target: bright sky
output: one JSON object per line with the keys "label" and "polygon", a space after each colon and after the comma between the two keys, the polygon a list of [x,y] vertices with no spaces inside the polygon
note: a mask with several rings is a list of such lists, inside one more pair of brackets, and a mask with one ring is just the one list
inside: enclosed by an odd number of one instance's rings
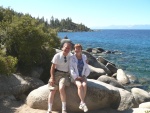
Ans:
{"label": "bright sky", "polygon": [[18,12],[27,13],[31,14],[34,17],[38,17],[38,15],[41,19],[42,15],[44,18],[49,20],[52,16],[59,19],[59,20],[64,19],[68,18],[67,17],[71,18],[73,22],[80,24],[81,23],[91,28],[95,28],[112,25],[128,25],[126,26],[135,25],[144,25],[149,24],[150,26],[150,0],[0,0],[0,4],[3,8],[7,8],[9,7]]}

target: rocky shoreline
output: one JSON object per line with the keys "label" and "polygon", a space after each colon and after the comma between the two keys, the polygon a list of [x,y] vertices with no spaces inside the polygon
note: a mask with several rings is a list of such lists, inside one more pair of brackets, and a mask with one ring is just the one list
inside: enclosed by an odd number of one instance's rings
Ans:
{"label": "rocky shoreline", "polygon": [[[91,73],[88,78],[88,88],[86,100],[90,111],[88,113],[116,113],[150,113],[150,93],[144,90],[137,87],[137,79],[131,76],[126,75],[126,73],[121,69],[117,69],[114,64],[102,58],[101,59],[97,59],[92,55],[86,51],[82,52],[87,55],[88,60]],[[45,113],[47,109],[47,99],[49,91],[46,85],[38,78],[34,78],[40,76],[39,68],[33,70],[30,76],[31,77],[18,74],[14,74],[8,77],[9,76],[0,75],[0,112],[5,113],[6,110],[10,113],[32,113],[36,112],[41,113]],[[82,112],[78,108],[79,99],[77,95],[77,91],[75,86],[72,83],[71,86],[66,89],[67,95],[69,95],[67,104],[67,108],[69,113]],[[54,103],[54,113],[59,112],[61,107],[59,93],[57,92]],[[130,90],[127,90],[126,86],[130,86]],[[106,66],[109,62],[110,66]],[[61,51],[56,49],[56,52]]]}
{"label": "rocky shoreline", "polygon": [[[131,75],[127,75],[122,69],[118,69],[115,64],[97,55],[97,53],[106,52],[102,48],[93,49],[83,50],[83,54],[86,54],[91,73],[88,77],[87,84],[87,91],[86,102],[89,109],[89,113],[146,113],[150,113],[150,93],[140,88],[143,86],[139,82],[137,78]],[[33,69],[29,76],[24,75],[20,74],[13,74],[10,76],[0,75],[0,113],[46,113],[47,109],[47,102],[49,91],[47,86],[44,82],[39,79],[42,73],[42,68],[38,67]],[[82,112],[78,109],[79,103],[79,98],[77,94],[77,90],[74,84],[72,82],[71,86],[66,88],[67,97],[67,109],[69,113],[77,113]],[[58,113],[61,109],[60,99],[59,92],[57,92],[54,100],[53,113]],[[61,50],[55,49],[57,53]],[[67,41],[71,41],[68,38]],[[94,53],[97,56],[93,56]],[[108,52],[111,53],[113,52]]]}

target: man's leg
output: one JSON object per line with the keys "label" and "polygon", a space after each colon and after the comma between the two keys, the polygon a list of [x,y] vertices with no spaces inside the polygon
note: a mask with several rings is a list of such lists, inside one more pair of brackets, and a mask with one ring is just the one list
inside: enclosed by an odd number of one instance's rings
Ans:
{"label": "man's leg", "polygon": [[50,92],[48,98],[48,112],[50,113],[52,111],[52,107],[54,99],[54,98],[56,91],[57,90],[50,90]]}
{"label": "man's leg", "polygon": [[62,104],[62,112],[65,112],[66,110],[66,97],[65,86],[64,81],[65,83],[65,78],[61,78],[59,84],[59,88],[60,96]]}

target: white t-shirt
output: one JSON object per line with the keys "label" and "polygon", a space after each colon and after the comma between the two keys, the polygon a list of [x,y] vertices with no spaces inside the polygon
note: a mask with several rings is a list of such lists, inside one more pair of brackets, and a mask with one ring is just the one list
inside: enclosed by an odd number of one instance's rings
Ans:
{"label": "white t-shirt", "polygon": [[64,57],[63,52],[58,52],[60,53],[55,54],[51,62],[57,66],[55,68],[58,70],[66,72],[69,72],[69,66],[70,56],[73,54],[69,53],[68,54],[66,57],[67,62],[66,63],[64,58],[65,56]]}

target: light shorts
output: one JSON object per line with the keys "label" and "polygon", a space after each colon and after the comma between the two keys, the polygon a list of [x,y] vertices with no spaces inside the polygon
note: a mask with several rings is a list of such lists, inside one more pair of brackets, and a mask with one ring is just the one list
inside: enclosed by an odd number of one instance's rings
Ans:
{"label": "light shorts", "polygon": [[69,76],[70,78],[70,73],[65,73],[63,72],[57,71],[54,73],[55,75],[54,74],[55,78],[55,83],[52,87],[48,82],[48,86],[49,90],[58,90],[59,85],[63,85],[68,86],[70,85],[70,80]]}
{"label": "light shorts", "polygon": [[[79,81],[80,80],[74,80],[71,76],[70,78],[72,83],[75,83],[75,81]],[[80,81],[81,82],[85,81],[83,82],[87,82],[87,78],[85,77],[83,81]]]}

